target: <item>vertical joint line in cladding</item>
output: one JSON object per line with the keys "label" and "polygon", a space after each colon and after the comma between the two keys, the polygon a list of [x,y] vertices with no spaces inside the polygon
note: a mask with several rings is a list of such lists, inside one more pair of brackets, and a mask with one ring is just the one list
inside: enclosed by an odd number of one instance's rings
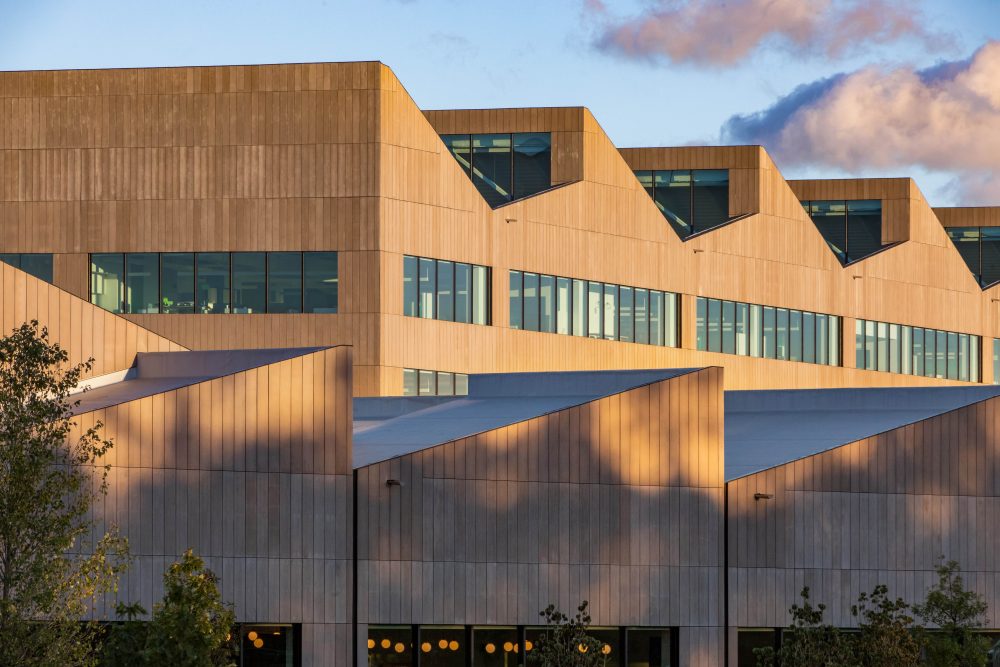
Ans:
{"label": "vertical joint line in cladding", "polygon": [[358,525],[358,469],[352,469],[352,520],[351,549],[352,559],[351,563],[352,571],[351,598],[351,667],[357,667],[359,658],[358,653],[358,545],[357,535]]}
{"label": "vertical joint line in cladding", "polygon": [[729,552],[728,548],[729,536],[728,523],[729,525],[729,487],[728,482],[723,481],[724,502],[723,513],[723,550],[724,550],[722,562],[724,570],[723,573],[723,593],[724,597],[723,604],[724,624],[723,622],[724,640],[724,664],[729,666],[730,643],[729,630],[730,624],[729,603]]}

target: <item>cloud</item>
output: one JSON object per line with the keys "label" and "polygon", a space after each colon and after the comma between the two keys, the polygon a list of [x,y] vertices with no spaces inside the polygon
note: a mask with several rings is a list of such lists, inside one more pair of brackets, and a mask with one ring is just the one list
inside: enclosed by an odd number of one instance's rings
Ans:
{"label": "cloud", "polygon": [[794,53],[838,57],[870,47],[912,38],[930,48],[950,45],[950,39],[933,33],[923,26],[922,16],[913,3],[900,0],[654,0],[647,10],[636,17],[622,20],[611,17],[601,0],[585,0],[585,7],[603,23],[596,44],[600,49],[630,58],[716,66],[732,65],[748,57],[765,45],[780,45],[790,48]]}
{"label": "cloud", "polygon": [[731,117],[721,129],[724,142],[763,144],[781,164],[827,166],[855,173],[866,168],[879,169],[918,166],[934,171],[952,172],[956,177],[957,193],[970,203],[1000,200],[1000,41],[989,41],[966,60],[942,63],[927,69],[869,67],[800,86],[764,111]]}

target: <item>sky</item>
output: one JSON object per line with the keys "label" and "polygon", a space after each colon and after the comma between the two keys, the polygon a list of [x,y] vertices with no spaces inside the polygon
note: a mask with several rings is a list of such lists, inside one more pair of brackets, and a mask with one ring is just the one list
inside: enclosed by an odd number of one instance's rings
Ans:
{"label": "sky", "polygon": [[1000,0],[508,0],[499,3],[482,0],[175,0],[165,3],[119,0],[0,0],[0,70],[202,65],[365,60],[381,60],[392,68],[420,107],[428,109],[567,105],[588,107],[617,146],[668,146],[690,144],[763,143],[786,177],[913,176],[934,205],[1000,204]]}

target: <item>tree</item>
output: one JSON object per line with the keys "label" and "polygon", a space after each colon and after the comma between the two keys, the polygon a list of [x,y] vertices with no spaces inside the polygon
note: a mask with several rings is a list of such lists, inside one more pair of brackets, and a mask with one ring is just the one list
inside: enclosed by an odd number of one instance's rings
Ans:
{"label": "tree", "polygon": [[823,622],[823,617],[826,606],[822,604],[813,607],[809,599],[809,587],[804,587],[801,593],[802,604],[793,604],[789,611],[792,618],[790,629],[777,652],[771,647],[754,649],[758,667],[772,667],[776,665],[783,667],[849,667],[856,664],[849,639],[835,627]]}
{"label": "tree", "polygon": [[979,594],[965,589],[959,565],[955,560],[944,562],[943,556],[936,567],[938,583],[929,590],[923,604],[913,606],[915,614],[928,624],[937,626],[937,630],[925,632],[926,652],[926,664],[932,667],[980,667],[985,664],[989,644],[986,638],[974,632],[986,624],[987,604]]}
{"label": "tree", "polygon": [[95,661],[94,641],[99,630],[98,625],[81,623],[97,595],[116,589],[119,572],[127,565],[127,543],[112,530],[95,540],[87,540],[96,525],[90,513],[96,497],[106,492],[108,466],[96,465],[113,444],[102,438],[100,422],[76,436],[71,412],[80,404],[69,394],[92,367],[92,360],[69,366],[67,351],[49,341],[47,330],[32,320],[0,339],[0,647],[0,666],[90,665]]}
{"label": "tree", "polygon": [[234,665],[232,630],[235,624],[235,615],[231,606],[223,603],[218,587],[218,578],[212,571],[206,568],[203,561],[188,549],[180,560],[172,564],[164,575],[164,599],[154,605],[152,619],[147,629],[147,638],[143,656],[147,665],[171,665],[175,667],[227,667]]}
{"label": "tree", "polygon": [[534,654],[539,663],[539,667],[597,667],[607,663],[607,655],[604,643],[587,633],[592,618],[587,611],[589,601],[584,601],[578,606],[576,615],[570,616],[560,611],[554,605],[550,605],[539,614],[545,619],[547,628],[538,639]]}
{"label": "tree", "polygon": [[852,615],[858,619],[859,634],[851,638],[857,665],[864,667],[910,667],[918,664],[921,652],[921,644],[914,632],[914,618],[908,614],[912,607],[901,598],[889,599],[887,586],[878,584],[870,594],[862,592],[857,603],[851,607]]}

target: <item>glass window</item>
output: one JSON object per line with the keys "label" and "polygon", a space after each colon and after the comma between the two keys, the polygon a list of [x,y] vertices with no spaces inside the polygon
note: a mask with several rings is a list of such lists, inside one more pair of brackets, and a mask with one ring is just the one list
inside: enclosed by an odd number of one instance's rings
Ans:
{"label": "glass window", "polygon": [[947,377],[950,379],[959,379],[958,356],[958,351],[959,342],[957,333],[947,332],[947,354],[946,359]]}
{"label": "glass window", "polygon": [[197,278],[196,293],[196,312],[206,314],[222,314],[231,312],[230,289],[230,253],[213,252],[215,253],[196,253],[196,274]]}
{"label": "glass window", "polygon": [[604,324],[604,338],[610,340],[615,340],[617,336],[618,289],[618,286],[610,284],[604,284],[604,298],[603,302]]}
{"label": "glass window", "polygon": [[471,166],[470,135],[466,134],[459,134],[457,135],[442,135],[442,139],[448,149],[467,175],[471,173]]}
{"label": "glass window", "polygon": [[490,278],[489,280],[490,273],[488,267],[476,265],[473,268],[473,323],[479,325],[488,325],[491,321]]}
{"label": "glass window", "polygon": [[895,373],[899,373],[900,348],[899,331],[900,327],[896,324],[890,324],[888,330],[888,338],[889,372]]}
{"label": "glass window", "polygon": [[671,225],[681,238],[687,238],[694,230],[692,223],[692,212],[691,191],[692,187],[690,171],[655,171],[654,176],[654,202]]}
{"label": "glass window", "polygon": [[707,350],[715,352],[721,352],[722,348],[721,333],[721,322],[722,318],[721,311],[721,301],[714,299],[708,299],[708,308],[706,321],[708,330],[708,337]]}
{"label": "glass window", "polygon": [[841,331],[840,316],[830,315],[829,320],[830,333],[829,340],[829,365],[840,366],[841,342]]}
{"label": "glass window", "polygon": [[619,340],[626,342],[634,342],[634,335],[633,292],[632,288],[622,286],[619,289],[619,294],[620,306],[619,311],[620,315],[619,320]]}
{"label": "glass window", "polygon": [[882,247],[881,236],[881,200],[857,200],[846,202],[847,210],[847,262],[856,261],[877,251]]}
{"label": "glass window", "polygon": [[403,396],[415,396],[419,395],[418,375],[416,369],[403,369]]}
{"label": "glass window", "polygon": [[665,628],[658,629],[644,628],[627,628],[628,658],[628,667],[670,667],[671,653],[671,641],[670,630]]}
{"label": "glass window", "polygon": [[936,364],[935,373],[936,377],[941,378],[946,377],[947,371],[946,363],[947,351],[947,333],[943,331],[936,331]]}
{"label": "glass window", "polygon": [[555,277],[548,275],[541,275],[539,281],[539,331],[551,333],[555,331]]}
{"label": "glass window", "polygon": [[436,260],[437,274],[436,305],[436,319],[446,321],[454,321],[454,294],[453,290],[454,276],[454,263],[444,260]]}
{"label": "glass window", "polygon": [[674,293],[665,293],[664,296],[665,303],[664,308],[664,345],[671,347],[678,347],[679,325],[679,296]]}
{"label": "glass window", "polygon": [[304,313],[338,313],[338,289],[339,285],[338,266],[338,256],[336,252],[304,252],[303,260]]}
{"label": "glass window", "polygon": [[758,305],[750,305],[750,329],[749,338],[750,356],[755,357],[761,357],[762,351],[762,306]]}
{"label": "glass window", "polygon": [[302,313],[302,254],[297,252],[273,252],[268,254],[267,261],[267,286],[268,296],[267,313]]}
{"label": "glass window", "polygon": [[572,305],[571,298],[570,279],[559,277],[556,282],[556,306],[557,310],[556,321],[556,329],[557,333],[566,335],[570,333],[570,322]]}
{"label": "glass window", "polygon": [[865,321],[857,318],[856,323],[855,332],[856,352],[855,367],[859,369],[866,369],[865,340]]}
{"label": "glass window", "polygon": [[864,368],[870,370],[875,370],[877,361],[877,332],[876,323],[872,321],[865,321],[865,328],[864,332],[865,340],[865,364]]}
{"label": "glass window", "polygon": [[161,313],[194,313],[194,253],[164,253],[160,255],[161,261]]}
{"label": "glass window", "polygon": [[637,179],[650,197],[654,197],[653,172],[649,170],[642,170],[634,172]]}
{"label": "glass window", "polygon": [[789,313],[787,309],[779,308],[776,311],[776,359],[787,360],[789,351],[788,341],[789,323]]}
{"label": "glass window", "polygon": [[418,258],[410,256],[403,256],[403,315],[415,317],[419,316],[418,295]]}
{"label": "glass window", "polygon": [[888,325],[884,322],[878,322],[876,333],[877,337],[876,358],[876,370],[884,372],[888,370]]}
{"label": "glass window", "polygon": [[649,339],[648,310],[649,306],[649,294],[648,290],[636,288],[634,292],[634,330],[635,342],[643,344],[649,344]]}
{"label": "glass window", "polygon": [[988,286],[1000,281],[1000,228],[994,227],[984,227],[980,229],[981,249],[980,253],[981,259],[981,269],[980,281],[983,286]]}
{"label": "glass window", "polygon": [[731,301],[723,301],[721,310],[722,312],[721,329],[722,339],[721,351],[728,354],[735,354],[736,350],[735,345],[735,303]]}
{"label": "glass window", "polygon": [[112,253],[108,254],[91,254],[90,259],[90,302],[101,308],[114,313],[121,313],[124,305],[124,255],[120,253]]}
{"label": "glass window", "polygon": [[295,628],[291,625],[240,625],[241,643],[240,657],[241,661],[241,667],[284,667],[297,664],[298,659],[295,655],[295,647],[297,643],[295,636]]}
{"label": "glass window", "polygon": [[128,253],[126,257],[126,284],[127,312],[135,314],[152,313],[159,313],[159,257],[157,253]]}
{"label": "glass window", "polygon": [[594,338],[599,338],[603,337],[602,330],[603,318],[603,284],[591,281],[588,285],[588,336]]}
{"label": "glass window", "polygon": [[767,648],[779,649],[779,633],[772,629],[742,629],[738,630],[737,653],[737,666],[742,667],[756,667],[759,663],[753,650]]}
{"label": "glass window", "polygon": [[[517,629],[513,627],[474,627],[472,631],[472,661],[473,667],[517,667],[518,661],[519,639]],[[454,667],[463,667],[461,664]]]}
{"label": "glass window", "polygon": [[522,312],[523,310],[522,285],[523,280],[521,271],[509,271],[509,315],[510,327],[513,329],[523,329],[523,324]]}
{"label": "glass window", "polygon": [[472,180],[484,199],[493,207],[506,203],[512,199],[512,183],[511,134],[479,134],[472,136]]}
{"label": "glass window", "polygon": [[472,279],[472,268],[469,264],[459,263],[455,263],[454,267],[455,303],[454,321],[464,323],[470,323],[472,320],[471,303]]}
{"label": "glass window", "polygon": [[748,304],[742,303],[736,303],[736,316],[735,327],[736,347],[735,354],[746,356],[749,354],[748,341],[749,319],[749,308]]}
{"label": "glass window", "polygon": [[810,216],[826,242],[841,262],[847,262],[847,248],[846,201],[812,201],[810,209]]}
{"label": "glass window", "polygon": [[408,626],[378,626],[370,625],[368,632],[368,667],[412,667],[412,628]]}
{"label": "glass window", "polygon": [[665,328],[665,312],[664,293],[657,291],[650,291],[650,308],[649,312],[650,326],[650,336],[649,340],[650,344],[661,346],[667,344],[665,336],[671,335]]}
{"label": "glass window", "polygon": [[457,373],[455,375],[455,396],[467,396],[469,392],[469,378],[467,374]]}
{"label": "glass window", "polygon": [[721,225],[729,219],[728,213],[729,207],[729,177],[728,170],[693,170],[692,211],[693,226],[695,231],[702,231]]}
{"label": "glass window", "polygon": [[925,374],[925,366],[923,342],[924,340],[924,329],[917,327],[912,327],[912,334],[913,341],[912,346],[912,371],[913,375],[922,376]]}
{"label": "glass window", "polygon": [[439,372],[437,374],[437,395],[448,396],[454,395],[455,391],[454,382],[454,374],[449,372]]}
{"label": "glass window", "polygon": [[433,259],[419,258],[419,317],[433,319],[435,315],[434,307],[435,303],[436,281],[436,264]]}
{"label": "glass window", "polygon": [[231,254],[232,270],[232,300],[234,313],[265,313],[267,296],[266,287],[266,255],[262,252],[241,252]]}
{"label": "glass window", "polygon": [[980,377],[979,353],[980,345],[980,336],[970,335],[970,382],[980,382]]}
{"label": "glass window", "polygon": [[419,395],[434,395],[437,393],[436,380],[436,375],[434,371],[422,370],[418,370],[418,389]]}
{"label": "glass window", "polygon": [[829,364],[829,326],[827,314],[815,314],[816,324],[816,339],[815,343],[816,347],[816,363],[825,365]]}
{"label": "glass window", "polygon": [[789,359],[792,361],[802,361],[802,315],[801,311],[795,310],[789,310]]}
{"label": "glass window", "polygon": [[514,133],[513,138],[513,197],[518,198],[528,196],[549,188],[551,183],[551,133]]}
{"label": "glass window", "polygon": [[959,334],[958,339],[958,352],[959,374],[958,379],[964,381],[969,381],[969,336],[965,334]]}
{"label": "glass window", "polygon": [[538,274],[525,272],[523,276],[524,312],[524,329],[531,331],[539,331],[539,306],[538,289],[539,281]]}
{"label": "glass window", "polygon": [[467,648],[465,638],[465,628],[460,626],[456,627],[435,627],[421,626],[419,630],[419,647],[420,651],[419,662],[422,667],[464,667],[467,663]]}
{"label": "glass window", "polygon": [[816,316],[812,313],[802,313],[802,361],[809,363],[816,363],[816,331],[815,320]]}
{"label": "glass window", "polygon": [[970,270],[976,277],[978,281],[981,277],[980,254],[980,231],[978,227],[951,227],[946,229],[949,236],[961,256],[968,266]]}
{"label": "glass window", "polygon": [[572,301],[572,334],[578,336],[583,336],[587,335],[587,298],[586,294],[587,290],[586,281],[574,279],[572,283],[573,296]]}
{"label": "glass window", "polygon": [[765,358],[776,359],[776,316],[774,307],[763,307],[763,349]]}
{"label": "glass window", "polygon": [[696,348],[699,350],[708,350],[708,299],[701,297],[697,297],[696,304]]}
{"label": "glass window", "polygon": [[53,255],[49,253],[24,253],[19,255],[19,263],[17,266],[24,272],[46,282],[53,283]]}
{"label": "glass window", "polygon": [[936,340],[935,331],[930,329],[924,329],[924,375],[927,377],[935,377],[936,348]]}
{"label": "glass window", "polygon": [[912,327],[906,326],[900,326],[900,372],[904,374],[910,374],[912,367]]}

